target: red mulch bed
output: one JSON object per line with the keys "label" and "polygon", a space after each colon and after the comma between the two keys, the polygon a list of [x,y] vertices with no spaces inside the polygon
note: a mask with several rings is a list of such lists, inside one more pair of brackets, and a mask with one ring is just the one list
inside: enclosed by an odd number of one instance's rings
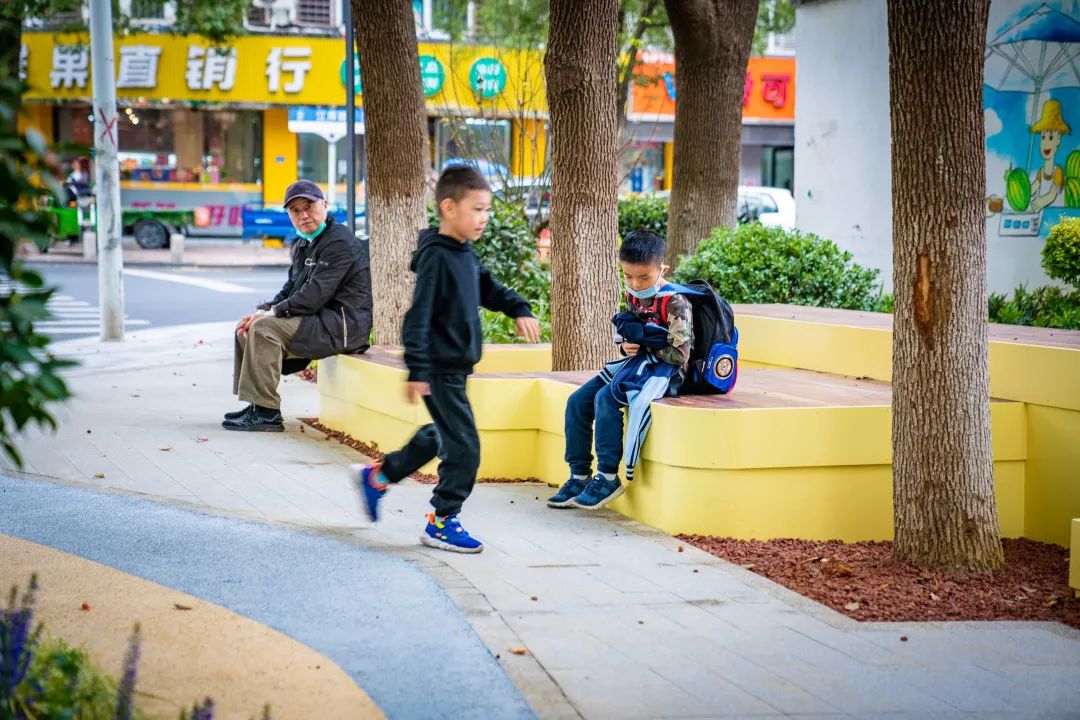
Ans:
{"label": "red mulch bed", "polygon": [[1006,567],[993,575],[958,577],[936,572],[924,572],[892,558],[892,542],[822,542],[791,539],[756,541],[685,535],[679,538],[725,560],[741,566],[859,621],[918,621],[1009,620],[1056,621],[1080,629],[1080,602],[1068,584],[1068,548],[1022,539],[1003,539]]}
{"label": "red mulch bed", "polygon": [[[334,440],[355,450],[366,457],[376,461],[381,461],[385,455],[375,444],[371,444],[360,441],[342,432],[334,430],[320,423],[317,418],[298,418],[302,423],[313,428],[326,435],[326,440]],[[541,482],[536,478],[484,478],[477,478],[477,482],[488,483],[506,483]],[[436,484],[438,480],[437,476],[425,473],[417,472],[409,477],[423,484]]]}

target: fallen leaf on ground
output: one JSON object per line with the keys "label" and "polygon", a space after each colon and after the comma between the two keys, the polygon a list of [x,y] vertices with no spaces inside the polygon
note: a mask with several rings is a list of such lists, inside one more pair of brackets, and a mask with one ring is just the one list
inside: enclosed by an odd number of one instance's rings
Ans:
{"label": "fallen leaf on ground", "polygon": [[533,601],[538,601],[538,596],[534,596],[536,595],[532,596],[531,596],[530,600]]}
{"label": "fallen leaf on ground", "polygon": [[1050,599],[1046,604],[1047,607],[1055,607],[1061,603],[1061,598],[1055,596]]}
{"label": "fallen leaf on ground", "polygon": [[103,479],[105,478],[105,474],[103,473],[95,473],[94,477],[98,479]]}
{"label": "fallen leaf on ground", "polygon": [[861,604],[857,602],[852,602],[844,605],[844,609],[848,611],[855,611],[861,608]]}
{"label": "fallen leaf on ground", "polygon": [[678,545],[677,551],[681,553],[685,551],[684,546],[680,545],[679,547]]}
{"label": "fallen leaf on ground", "polygon": [[853,575],[853,571],[848,567],[838,562],[833,568],[833,572],[836,576],[841,577],[849,577]]}
{"label": "fallen leaf on ground", "polygon": [[192,607],[184,605],[178,603],[174,603],[174,609],[182,611],[188,611],[192,610]]}
{"label": "fallen leaf on ground", "polygon": [[908,637],[906,636],[901,636],[900,639],[902,642],[906,642],[908,641]]}
{"label": "fallen leaf on ground", "polygon": [[83,602],[81,606],[81,610],[84,611],[88,611],[90,610],[90,606],[87,602]]}
{"label": "fallen leaf on ground", "polygon": [[754,568],[754,564],[752,563],[748,563],[750,564],[744,564],[740,566],[744,569],[748,570],[752,570]]}
{"label": "fallen leaf on ground", "polygon": [[517,646],[513,646],[508,648],[511,653],[517,655],[523,655],[527,654],[527,649],[523,647]]}
{"label": "fallen leaf on ground", "polygon": [[1036,590],[1025,585],[1020,587],[1020,590],[1027,594],[1035,594]]}
{"label": "fallen leaf on ground", "polygon": [[172,450],[174,448],[170,447],[164,447],[159,449],[163,452],[168,452]]}
{"label": "fallen leaf on ground", "polygon": [[196,443],[207,443],[209,438],[205,437],[200,437],[196,438]]}
{"label": "fallen leaf on ground", "polygon": [[938,601],[942,598],[935,593],[931,592],[928,597],[933,601]]}

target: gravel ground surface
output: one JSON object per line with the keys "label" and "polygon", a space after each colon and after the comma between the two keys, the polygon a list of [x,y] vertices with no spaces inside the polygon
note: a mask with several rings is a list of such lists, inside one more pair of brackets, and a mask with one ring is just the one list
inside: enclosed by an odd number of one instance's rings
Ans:
{"label": "gravel ground surface", "polygon": [[925,572],[893,559],[891,542],[844,543],[837,541],[820,542],[791,539],[751,541],[699,536],[678,536],[685,541],[719,557],[749,569],[811,599],[824,604],[856,620],[873,621],[1025,620],[1057,621],[1080,629],[1080,602],[1068,584],[1068,548],[1022,539],[1004,539],[1005,569],[991,576],[956,577],[936,572]]}

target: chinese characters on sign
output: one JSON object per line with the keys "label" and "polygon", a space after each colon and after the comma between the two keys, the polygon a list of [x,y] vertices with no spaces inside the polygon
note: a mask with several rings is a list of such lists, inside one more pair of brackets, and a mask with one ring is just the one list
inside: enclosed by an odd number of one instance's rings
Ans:
{"label": "chinese characters on sign", "polygon": [[198,46],[190,46],[188,50],[187,70],[185,76],[188,88],[192,90],[211,90],[216,83],[221,91],[230,91],[235,83],[237,62],[236,48],[231,48],[225,51],[217,48],[206,48]]}
{"label": "chinese characters on sign", "polygon": [[142,45],[120,46],[119,57],[119,69],[116,88],[154,88],[157,84],[157,77],[158,61],[162,51],[161,47],[155,47]]}
{"label": "chinese characters on sign", "polygon": [[89,48],[84,45],[56,45],[53,50],[52,67],[50,78],[52,88],[86,88],[89,74]]}
{"label": "chinese characters on sign", "polygon": [[445,80],[445,71],[441,62],[433,56],[429,55],[420,55],[419,60],[421,81],[423,92],[425,97],[429,97],[434,95],[441,91]]}
{"label": "chinese characters on sign", "polygon": [[[313,51],[307,47],[291,47],[281,48],[275,47],[270,50],[266,62],[266,74],[269,92],[275,93],[282,89],[286,93],[298,93],[303,90],[306,75],[312,68],[311,56]],[[289,73],[292,77],[282,86],[282,73]]]}
{"label": "chinese characters on sign", "polygon": [[780,108],[784,107],[787,101],[787,89],[790,75],[772,74],[762,74],[762,99],[776,108]]}
{"label": "chinese characters on sign", "polygon": [[484,57],[475,61],[470,69],[469,76],[470,86],[478,98],[490,99],[498,96],[505,90],[508,74],[504,65],[497,59],[489,57]]}

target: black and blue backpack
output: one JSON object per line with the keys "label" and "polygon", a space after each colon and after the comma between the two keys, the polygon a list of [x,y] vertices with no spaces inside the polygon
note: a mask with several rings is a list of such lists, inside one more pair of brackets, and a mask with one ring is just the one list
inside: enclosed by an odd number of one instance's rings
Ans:
{"label": "black and blue backpack", "polygon": [[668,302],[672,293],[683,294],[691,304],[693,312],[693,343],[686,376],[679,390],[679,395],[702,394],[725,394],[730,392],[736,384],[738,372],[738,331],[734,322],[734,313],[729,303],[725,300],[704,280],[698,279],[683,285],[671,283],[666,284],[659,295],[659,319],[666,327]]}

